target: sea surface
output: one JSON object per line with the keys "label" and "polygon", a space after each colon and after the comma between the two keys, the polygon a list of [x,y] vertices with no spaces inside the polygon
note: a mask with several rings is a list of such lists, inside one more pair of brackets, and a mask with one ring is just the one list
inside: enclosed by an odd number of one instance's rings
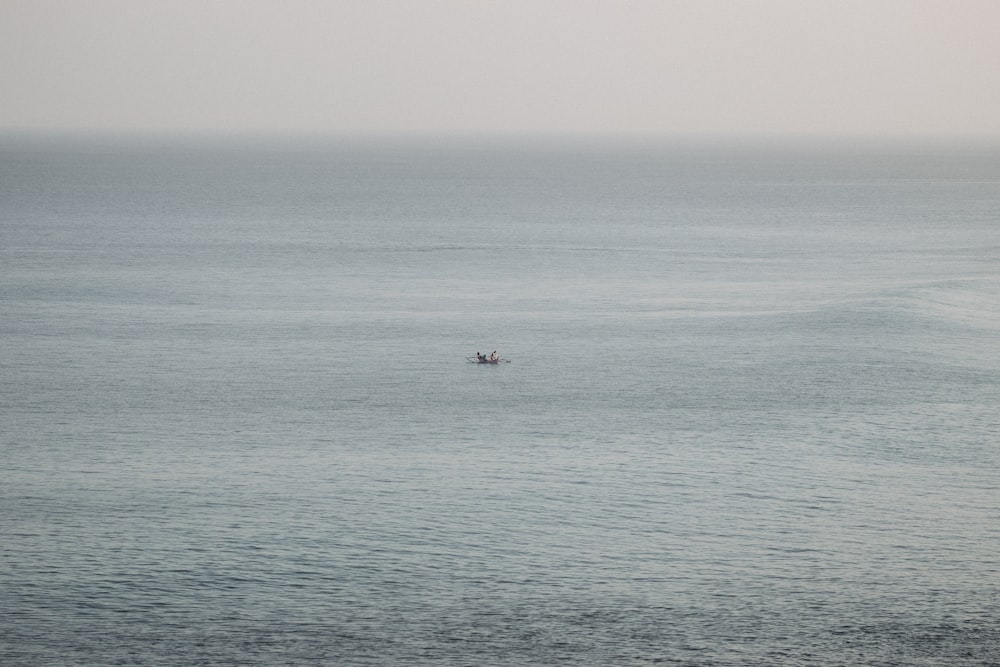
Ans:
{"label": "sea surface", "polygon": [[[635,665],[742,666],[1000,665],[1000,144],[707,142],[560,140],[298,140],[0,136],[0,664],[11,667],[95,665]],[[476,366],[465,357],[495,351],[510,363]]]}

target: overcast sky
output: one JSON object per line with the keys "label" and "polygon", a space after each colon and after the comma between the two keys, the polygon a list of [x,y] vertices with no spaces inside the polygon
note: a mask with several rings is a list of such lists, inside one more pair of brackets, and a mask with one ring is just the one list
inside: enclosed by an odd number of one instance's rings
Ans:
{"label": "overcast sky", "polygon": [[58,129],[379,133],[641,133],[674,134],[1000,135],[1000,0],[521,0],[0,0],[0,129]]}

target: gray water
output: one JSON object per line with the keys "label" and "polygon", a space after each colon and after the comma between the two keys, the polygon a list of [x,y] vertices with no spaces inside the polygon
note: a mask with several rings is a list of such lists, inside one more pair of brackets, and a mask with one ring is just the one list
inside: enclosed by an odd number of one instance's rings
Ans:
{"label": "gray water", "polygon": [[[574,142],[323,141],[293,144],[229,141],[32,139],[5,137],[0,144],[0,659],[3,665],[998,665],[1000,653],[1000,146],[903,145],[625,144]],[[470,365],[464,357],[496,349],[510,364]]]}

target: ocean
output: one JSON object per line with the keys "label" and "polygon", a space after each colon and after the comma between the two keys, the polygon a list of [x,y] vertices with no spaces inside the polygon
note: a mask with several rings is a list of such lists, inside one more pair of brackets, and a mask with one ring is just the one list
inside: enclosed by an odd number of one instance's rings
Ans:
{"label": "ocean", "polygon": [[[852,665],[1000,665],[1000,145],[996,143],[382,139],[287,140],[4,136],[0,144],[0,659],[3,666],[136,665]],[[466,358],[495,351],[509,363],[479,365]]]}

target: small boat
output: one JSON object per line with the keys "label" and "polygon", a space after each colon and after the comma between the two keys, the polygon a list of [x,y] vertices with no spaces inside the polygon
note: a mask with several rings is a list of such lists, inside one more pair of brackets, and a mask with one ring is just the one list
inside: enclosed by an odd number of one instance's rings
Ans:
{"label": "small boat", "polygon": [[497,357],[491,358],[480,355],[481,356],[471,356],[466,358],[469,363],[496,365],[502,363],[510,363],[510,360],[504,359]]}

